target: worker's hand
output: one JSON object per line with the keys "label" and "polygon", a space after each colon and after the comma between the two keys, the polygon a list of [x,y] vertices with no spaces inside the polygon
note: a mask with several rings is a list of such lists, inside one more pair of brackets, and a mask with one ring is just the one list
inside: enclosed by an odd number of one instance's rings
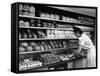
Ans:
{"label": "worker's hand", "polygon": [[77,50],[74,50],[73,53],[74,54],[78,54],[81,53]]}
{"label": "worker's hand", "polygon": [[77,54],[77,50],[73,50],[73,54]]}

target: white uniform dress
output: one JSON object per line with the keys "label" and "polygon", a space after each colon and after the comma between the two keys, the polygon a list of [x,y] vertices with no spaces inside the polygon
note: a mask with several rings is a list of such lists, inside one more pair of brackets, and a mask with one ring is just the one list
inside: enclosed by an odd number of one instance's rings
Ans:
{"label": "white uniform dress", "polygon": [[[89,39],[89,35],[88,37],[87,35],[83,33],[79,39],[79,45],[83,46],[83,50],[84,48],[87,52],[86,65],[86,67],[96,67],[96,51],[95,47],[92,42],[90,38]],[[85,64],[84,63],[84,65],[85,65]]]}

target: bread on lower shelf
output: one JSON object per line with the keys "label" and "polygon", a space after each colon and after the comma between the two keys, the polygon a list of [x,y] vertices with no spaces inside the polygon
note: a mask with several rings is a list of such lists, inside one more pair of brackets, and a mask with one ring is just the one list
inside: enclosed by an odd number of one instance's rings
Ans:
{"label": "bread on lower shelf", "polygon": [[32,69],[42,66],[42,62],[38,61],[33,61],[27,60],[26,62],[24,58],[24,62],[20,62],[19,65],[19,70],[22,71],[23,70],[24,71],[25,70]]}

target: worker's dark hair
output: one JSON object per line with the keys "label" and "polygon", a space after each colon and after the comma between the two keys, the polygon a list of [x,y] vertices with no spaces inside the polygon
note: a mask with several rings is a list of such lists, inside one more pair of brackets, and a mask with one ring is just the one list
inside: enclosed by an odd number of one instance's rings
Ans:
{"label": "worker's dark hair", "polygon": [[79,28],[74,26],[73,28],[74,30],[73,31],[74,33],[78,33],[82,34],[84,32]]}

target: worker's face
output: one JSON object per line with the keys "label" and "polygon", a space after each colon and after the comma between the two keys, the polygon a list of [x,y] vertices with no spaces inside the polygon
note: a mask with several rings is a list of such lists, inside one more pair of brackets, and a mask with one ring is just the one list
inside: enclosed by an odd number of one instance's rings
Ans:
{"label": "worker's face", "polygon": [[80,37],[82,35],[78,32],[76,33],[74,33],[76,37]]}

